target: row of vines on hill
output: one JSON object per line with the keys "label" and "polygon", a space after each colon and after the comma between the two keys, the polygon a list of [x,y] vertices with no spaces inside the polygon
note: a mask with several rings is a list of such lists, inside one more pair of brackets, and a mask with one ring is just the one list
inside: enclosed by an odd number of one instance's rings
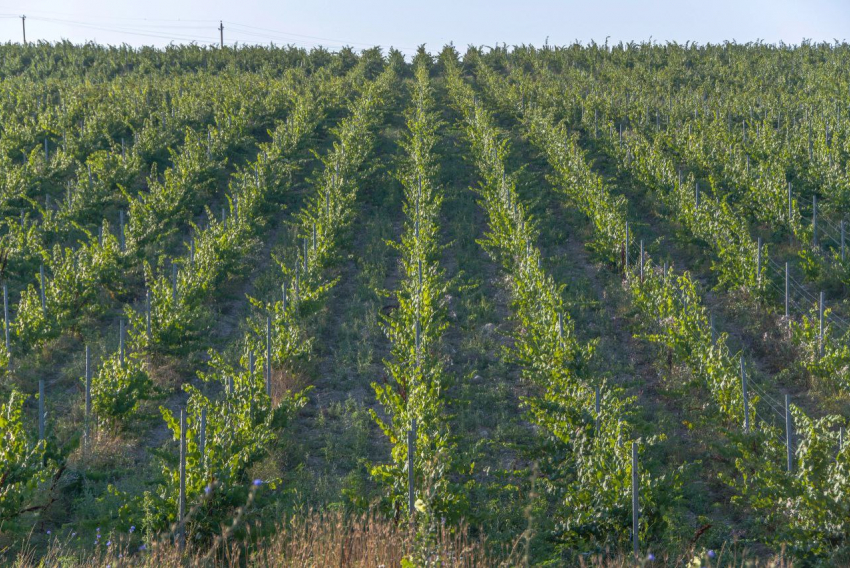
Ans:
{"label": "row of vines on hill", "polygon": [[[489,230],[481,244],[508,275],[512,307],[517,329],[508,356],[520,366],[524,378],[536,387],[537,393],[524,399],[529,420],[543,431],[552,443],[551,472],[547,482],[560,498],[557,521],[560,540],[569,548],[597,547],[627,541],[630,534],[632,463],[630,441],[629,407],[635,400],[624,396],[620,388],[598,377],[589,376],[587,368],[595,343],[583,344],[578,340],[562,299],[563,289],[542,269],[540,251],[532,244],[536,236],[535,224],[517,195],[515,176],[507,174],[504,161],[510,150],[506,134],[497,128],[491,115],[477,100],[472,89],[462,77],[456,62],[444,59],[451,102],[460,115],[481,180],[478,192],[489,223]],[[640,533],[645,539],[662,517],[660,498],[664,487],[673,480],[652,476],[642,469],[639,482],[642,511]],[[655,438],[639,441],[641,449],[654,442]]]}
{"label": "row of vines on hill", "polygon": [[[833,488],[846,487],[847,446],[839,447],[836,426],[844,422],[838,415],[811,420],[797,406],[791,405],[797,437],[794,459],[797,466],[790,472],[785,471],[784,461],[786,450],[781,430],[756,416],[759,396],[750,394],[747,420],[739,372],[741,354],[732,354],[726,345],[727,335],[714,333],[707,310],[702,304],[698,285],[687,272],[676,275],[671,268],[662,271],[644,252],[644,260],[634,259],[626,269],[626,285],[634,306],[642,316],[646,326],[645,337],[669,350],[675,361],[687,367],[692,375],[704,382],[714,401],[714,407],[726,426],[729,438],[737,450],[736,467],[738,474],[725,480],[736,492],[738,502],[755,511],[776,543],[792,544],[802,555],[826,553],[850,518]],[[626,228],[624,197],[615,197],[600,176],[594,173],[577,141],[565,122],[557,122],[544,100],[530,95],[535,86],[530,78],[514,86],[481,66],[479,76],[493,96],[507,103],[520,122],[531,143],[545,156],[553,171],[552,181],[568,200],[595,222],[597,248],[614,264],[620,264],[620,250],[625,245],[624,232],[614,233],[617,227]],[[745,423],[751,425],[749,434],[743,431]]]}
{"label": "row of vines on hill", "polygon": [[455,444],[448,429],[448,418],[444,400],[447,378],[441,346],[443,334],[447,327],[446,308],[448,289],[445,274],[439,263],[440,245],[439,215],[443,199],[441,189],[436,185],[437,163],[435,148],[441,123],[435,111],[429,64],[422,58],[414,70],[411,102],[407,111],[407,131],[402,143],[405,154],[402,164],[396,174],[404,189],[404,230],[399,241],[392,244],[400,256],[402,279],[394,294],[399,306],[383,320],[384,330],[391,344],[390,358],[385,363],[389,380],[371,385],[387,416],[386,420],[373,411],[372,417],[392,444],[392,463],[373,466],[372,475],[388,490],[390,507],[397,512],[408,510],[408,485],[411,473],[419,508],[435,523],[441,519],[456,517],[458,496],[450,477],[456,470]]}
{"label": "row of vines on hill", "polygon": [[[251,298],[259,315],[248,320],[242,344],[244,349],[237,365],[232,365],[219,353],[211,352],[210,370],[198,374],[208,388],[187,384],[183,387],[189,396],[186,408],[186,500],[197,507],[188,523],[190,533],[204,539],[214,536],[226,514],[246,499],[247,473],[251,466],[267,454],[296,411],[305,404],[307,389],[293,391],[285,384],[272,383],[274,369],[287,373],[296,372],[299,359],[310,354],[311,339],[305,323],[317,313],[336,280],[327,278],[340,240],[355,211],[358,170],[371,153],[373,131],[384,109],[395,74],[390,68],[375,80],[362,85],[362,93],[348,105],[350,113],[334,130],[337,139],[329,155],[322,159],[323,169],[305,208],[297,213],[297,225],[309,227],[311,240],[304,248],[297,246],[296,262],[296,275],[290,285],[281,285],[281,299],[268,303]],[[321,119],[322,107],[334,102],[331,94],[338,91],[319,92],[318,87],[302,92],[296,110],[274,133],[272,147],[264,148],[252,168],[246,168],[232,200],[229,232],[211,241],[225,247],[233,246],[241,234],[250,236],[252,216],[258,213],[261,186],[272,195],[284,186],[290,170],[292,153]],[[166,481],[157,492],[146,493],[144,509],[159,511],[161,516],[149,520],[149,528],[153,531],[184,520],[179,518],[180,469],[165,462],[163,471]],[[163,407],[161,411],[176,440],[180,440],[181,422],[174,413]],[[324,216],[315,225],[310,214],[335,212],[334,217]],[[322,183],[331,167],[335,173],[328,186]],[[267,479],[263,483],[275,488],[281,480]],[[202,294],[194,303],[200,309],[204,303]],[[143,322],[139,324],[139,335],[144,330]],[[286,264],[280,263],[285,277]],[[221,263],[212,262],[210,270]],[[323,90],[333,84],[324,83]]]}

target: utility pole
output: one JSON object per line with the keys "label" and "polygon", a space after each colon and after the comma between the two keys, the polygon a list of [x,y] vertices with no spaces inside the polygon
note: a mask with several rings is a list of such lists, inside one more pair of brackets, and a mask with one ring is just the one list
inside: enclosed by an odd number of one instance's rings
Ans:
{"label": "utility pole", "polygon": [[27,16],[23,15],[21,17],[22,21],[23,37],[23,44],[26,45],[27,43],[26,36],[25,23],[26,17]]}
{"label": "utility pole", "polygon": [[223,21],[220,21],[219,32],[220,30],[220,47],[222,48],[224,47],[223,42],[223,32],[224,28],[223,25]]}

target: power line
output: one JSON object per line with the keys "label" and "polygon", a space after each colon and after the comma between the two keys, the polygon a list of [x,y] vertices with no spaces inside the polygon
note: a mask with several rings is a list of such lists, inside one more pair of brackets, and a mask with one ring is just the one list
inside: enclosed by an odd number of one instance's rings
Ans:
{"label": "power line", "polygon": [[[160,18],[138,17],[114,16],[87,15],[85,19],[100,20],[115,20],[138,21],[161,22],[186,22],[209,23],[217,22],[220,20],[208,19]],[[39,14],[47,16],[68,16],[76,18],[80,16],[79,12],[73,13],[63,12],[59,12],[52,10],[47,11],[34,9],[27,9],[28,14]],[[19,13],[15,13],[11,16],[19,17]]]}
{"label": "power line", "polygon": [[[254,26],[228,21],[229,25],[257,30],[264,31],[283,36],[292,36],[323,41],[330,41],[337,44],[348,45],[358,45],[368,47],[375,47],[375,44],[352,41],[316,36],[295,33]],[[401,46],[396,46],[397,49],[414,50],[417,48]],[[377,46],[381,48],[385,46]]]}
{"label": "power line", "polygon": [[31,17],[31,19],[55,24],[61,24],[88,29],[111,32],[115,32],[146,37],[174,40],[201,41],[207,42],[212,40],[212,38],[186,34],[182,33],[178,34],[158,34],[150,31],[124,27],[110,27],[73,20],[67,20],[55,18]]}
{"label": "power line", "polygon": [[[197,33],[203,30],[211,30],[209,24],[217,20],[133,18],[115,18],[99,16],[92,17],[95,21],[55,17],[56,12],[49,12],[50,16],[42,15],[29,16],[30,19],[51,24],[108,32],[176,41],[185,41],[207,43],[214,43],[214,36]],[[256,43],[256,39],[284,42],[309,48],[322,47],[337,49],[347,46],[376,47],[388,50],[388,46],[330,38],[277,30],[228,21],[237,39],[228,42],[231,46],[240,43]],[[224,46],[223,30],[224,20],[218,20],[219,45]],[[415,53],[415,48],[400,46],[397,49]],[[13,14],[2,14],[0,17],[15,18],[20,16]],[[315,41],[333,42],[331,45],[323,45]],[[48,14],[36,9],[35,14]]]}

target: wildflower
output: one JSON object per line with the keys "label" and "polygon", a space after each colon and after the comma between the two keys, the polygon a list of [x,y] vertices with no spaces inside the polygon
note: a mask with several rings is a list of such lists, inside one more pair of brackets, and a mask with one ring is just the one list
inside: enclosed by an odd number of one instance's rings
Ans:
{"label": "wildflower", "polygon": [[709,558],[713,559],[717,556],[716,555],[715,551],[711,550],[709,550],[707,554]]}
{"label": "wildflower", "polygon": [[107,540],[106,546],[109,547],[110,547],[112,543],[111,544],[111,540],[109,540],[108,542]]}
{"label": "wildflower", "polygon": [[654,554],[650,553],[649,553],[647,557],[647,560],[650,561],[655,561],[655,557]]}
{"label": "wildflower", "polygon": [[72,532],[71,535],[72,538],[77,536],[77,533],[76,532]]}
{"label": "wildflower", "polygon": [[135,530],[135,526],[131,526],[129,530],[129,533],[132,534]]}
{"label": "wildflower", "polygon": [[142,552],[146,550],[146,546],[145,544],[141,544],[139,548],[139,551]]}
{"label": "wildflower", "polygon": [[424,513],[426,512],[426,506],[424,502],[420,499],[417,499],[414,505],[417,511]]}
{"label": "wildflower", "polygon": [[205,488],[205,494],[208,495],[212,492],[212,484],[208,484]]}
{"label": "wildflower", "polygon": [[256,487],[258,487],[262,485],[263,483],[264,482],[260,479],[256,479],[253,481],[253,485]]}
{"label": "wildflower", "polygon": [[47,535],[51,535],[51,530],[47,530],[46,533]]}
{"label": "wildflower", "polygon": [[100,527],[97,527],[96,530],[97,533],[100,533]]}

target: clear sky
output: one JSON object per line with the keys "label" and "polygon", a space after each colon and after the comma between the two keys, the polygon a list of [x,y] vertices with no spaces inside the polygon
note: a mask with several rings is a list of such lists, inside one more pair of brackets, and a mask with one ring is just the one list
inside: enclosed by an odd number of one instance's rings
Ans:
{"label": "clear sky", "polygon": [[375,45],[396,47],[408,55],[423,42],[432,53],[451,41],[462,50],[469,44],[491,46],[497,43],[542,45],[548,39],[550,44],[597,41],[672,41],[720,42],[725,40],[799,43],[806,38],[819,42],[850,39],[850,0],[702,0],[697,2],[678,0],[637,1],[621,0],[433,0],[426,2],[395,0],[361,0],[356,2],[337,0],[133,0],[0,0],[0,41],[22,41],[21,15],[26,15],[27,41],[68,39],[74,42],[95,41],[99,43],[164,46],[171,42],[208,44],[219,42],[218,22],[223,19],[225,43],[292,44],[307,47],[322,45],[334,50],[345,44],[358,49]]}

